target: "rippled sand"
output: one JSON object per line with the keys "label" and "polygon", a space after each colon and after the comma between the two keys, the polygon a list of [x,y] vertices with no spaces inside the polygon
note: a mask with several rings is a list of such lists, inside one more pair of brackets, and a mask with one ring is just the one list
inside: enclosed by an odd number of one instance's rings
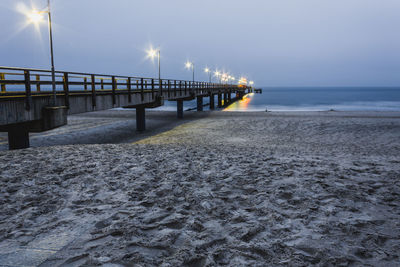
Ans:
{"label": "rippled sand", "polygon": [[214,112],[132,144],[73,145],[35,148],[17,151],[0,151],[0,264],[19,263],[46,266],[90,266],[94,265],[115,266],[212,266],[219,265],[242,266],[306,266],[310,265],[357,266],[397,266],[400,260],[400,113],[311,112],[307,113],[234,113]]}

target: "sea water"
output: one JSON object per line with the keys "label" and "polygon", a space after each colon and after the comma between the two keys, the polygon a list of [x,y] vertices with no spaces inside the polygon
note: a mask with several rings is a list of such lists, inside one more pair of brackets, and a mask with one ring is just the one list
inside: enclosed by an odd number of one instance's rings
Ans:
{"label": "sea water", "polygon": [[[252,93],[245,96],[243,100],[235,102],[223,110],[228,111],[325,111],[329,110],[348,111],[400,111],[400,87],[309,87],[291,87],[279,88],[267,87],[262,89],[262,94]],[[166,101],[165,105],[158,109],[165,110],[176,110],[176,102],[170,102]],[[184,101],[184,110],[196,108],[196,101]],[[204,105],[209,103],[209,98],[207,96],[203,101]],[[204,110],[209,109],[205,105]],[[217,100],[215,96],[215,105]]]}

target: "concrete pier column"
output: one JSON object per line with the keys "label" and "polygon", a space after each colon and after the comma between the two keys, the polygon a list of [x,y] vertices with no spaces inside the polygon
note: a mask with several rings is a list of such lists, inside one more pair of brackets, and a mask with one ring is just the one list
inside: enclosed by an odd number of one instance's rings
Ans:
{"label": "concrete pier column", "polygon": [[218,95],[218,108],[221,108],[222,106],[222,95],[220,92]]}
{"label": "concrete pier column", "polygon": [[140,131],[145,131],[146,126],[145,123],[145,108],[143,107],[137,107],[136,110],[136,125],[137,131],[142,132]]}
{"label": "concrete pier column", "polygon": [[183,118],[183,100],[177,100],[177,118]]}
{"label": "concrete pier column", "polygon": [[29,148],[30,144],[29,139],[29,131],[28,127],[24,126],[18,126],[11,128],[8,132],[8,136],[9,150],[11,150]]}
{"label": "concrete pier column", "polygon": [[224,93],[224,106],[226,106],[228,102],[228,100],[227,93]]}
{"label": "concrete pier column", "polygon": [[228,101],[231,102],[231,93],[232,92],[228,93]]}
{"label": "concrete pier column", "polygon": [[215,107],[214,99],[214,95],[212,93],[210,96],[210,110],[213,110]]}
{"label": "concrete pier column", "polygon": [[197,111],[203,111],[203,97],[201,96],[197,96]]}

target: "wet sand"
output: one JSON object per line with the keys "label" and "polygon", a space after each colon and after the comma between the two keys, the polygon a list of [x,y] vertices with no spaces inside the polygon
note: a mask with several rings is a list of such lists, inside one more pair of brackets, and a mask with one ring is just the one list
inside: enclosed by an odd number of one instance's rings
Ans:
{"label": "wet sand", "polygon": [[[207,112],[180,122],[172,118],[162,131],[154,131],[146,136],[128,137],[137,143],[74,145],[29,148],[25,150],[0,152],[0,265],[63,266],[220,266],[398,266],[400,261],[400,113],[376,112],[277,112],[265,113]],[[106,132],[107,126],[96,127],[98,143],[114,133]],[[83,130],[74,132],[82,140],[87,133]],[[112,111],[99,115],[99,121]]]}

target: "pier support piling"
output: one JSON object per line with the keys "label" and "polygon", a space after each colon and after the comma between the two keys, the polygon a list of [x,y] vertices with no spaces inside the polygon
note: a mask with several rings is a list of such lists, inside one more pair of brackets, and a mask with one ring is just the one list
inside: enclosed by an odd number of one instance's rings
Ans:
{"label": "pier support piling", "polygon": [[210,110],[214,110],[215,106],[214,100],[214,96],[212,93],[210,96]]}
{"label": "pier support piling", "polygon": [[183,118],[183,100],[177,100],[177,118]]}
{"label": "pier support piling", "polygon": [[224,106],[226,106],[228,102],[228,100],[227,93],[224,93]]}
{"label": "pier support piling", "polygon": [[222,95],[220,92],[218,95],[218,108],[221,108],[222,106]]}
{"label": "pier support piling", "polygon": [[231,93],[232,92],[228,93],[228,98],[229,104],[232,100],[231,97]]}
{"label": "pier support piling", "polygon": [[203,111],[203,97],[201,96],[197,96],[197,111]]}
{"label": "pier support piling", "polygon": [[145,108],[143,107],[137,107],[136,110],[136,127],[139,132],[145,131],[146,126],[145,125]]}
{"label": "pier support piling", "polygon": [[24,126],[16,126],[11,128],[8,132],[8,136],[9,150],[11,150],[29,148],[30,144],[29,139],[29,131],[28,127]]}

